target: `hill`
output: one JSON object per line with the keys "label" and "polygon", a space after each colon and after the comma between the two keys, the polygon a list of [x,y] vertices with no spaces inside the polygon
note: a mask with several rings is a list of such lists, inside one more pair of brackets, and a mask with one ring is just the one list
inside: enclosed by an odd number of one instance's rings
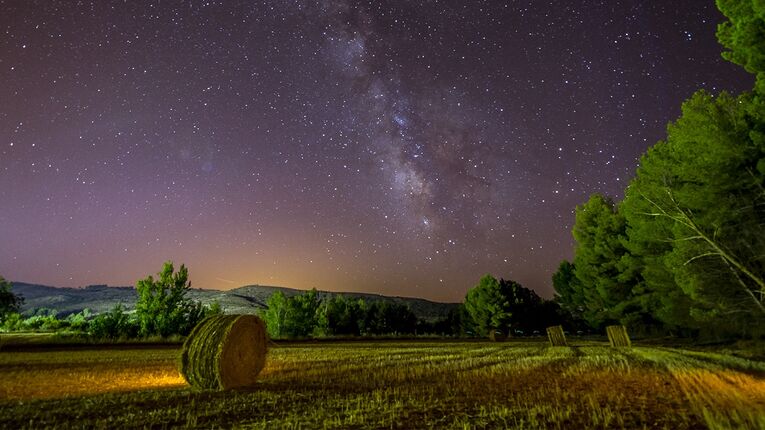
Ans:
{"label": "hill", "polygon": [[[137,294],[134,287],[125,287],[101,285],[93,285],[82,288],[66,288],[14,282],[12,289],[14,293],[22,295],[25,300],[21,312],[31,313],[40,308],[52,309],[62,316],[78,312],[86,308],[95,313],[106,312],[121,303],[128,309],[134,309]],[[249,285],[226,291],[218,290],[194,289],[190,290],[189,297],[206,305],[217,301],[226,313],[254,314],[260,309],[265,308],[269,296],[279,290],[288,297],[303,293],[303,290],[272,286]],[[432,320],[445,316],[449,311],[458,305],[454,303],[441,303],[419,298],[395,297],[364,293],[318,291],[322,299],[338,296],[355,299],[362,298],[367,301],[387,301],[393,303],[408,305],[418,318]]]}

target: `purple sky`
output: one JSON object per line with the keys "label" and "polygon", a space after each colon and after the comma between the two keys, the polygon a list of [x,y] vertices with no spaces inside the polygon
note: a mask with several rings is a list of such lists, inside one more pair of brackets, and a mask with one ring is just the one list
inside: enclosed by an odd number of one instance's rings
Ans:
{"label": "purple sky", "polygon": [[226,289],[248,284],[370,292],[459,302],[484,273],[516,280],[546,297],[552,296],[551,276],[562,259],[573,256],[573,208],[595,192],[620,197],[643,151],[665,135],[666,123],[679,115],[680,103],[697,89],[740,91],[751,86],[752,78],[722,59],[713,32],[722,18],[712,1],[374,1],[228,1],[224,2],[0,0],[0,274],[12,280],[65,286],[105,283],[124,286],[160,269],[165,259],[188,265],[193,287]]}

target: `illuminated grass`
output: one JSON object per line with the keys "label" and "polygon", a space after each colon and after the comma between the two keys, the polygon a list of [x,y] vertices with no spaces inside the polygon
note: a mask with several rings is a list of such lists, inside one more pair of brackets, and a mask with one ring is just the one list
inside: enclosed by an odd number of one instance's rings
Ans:
{"label": "illuminated grass", "polygon": [[177,351],[169,349],[148,350],[23,353],[0,353],[0,423],[0,427],[135,427],[156,426],[275,428],[654,428],[762,428],[765,392],[765,364],[731,356],[657,348],[612,349],[599,343],[575,347],[547,347],[546,343],[396,342],[292,344],[272,348],[257,389],[249,392],[194,391],[180,384],[174,362]]}
{"label": "illuminated grass", "polygon": [[174,361],[178,351],[174,349],[161,349],[159,350],[111,350],[95,351],[91,350],[48,352],[0,353],[0,372],[2,379],[0,386],[0,399],[18,400],[25,399],[39,399],[75,396],[118,391],[131,391],[146,389],[185,386],[185,382],[174,367]]}

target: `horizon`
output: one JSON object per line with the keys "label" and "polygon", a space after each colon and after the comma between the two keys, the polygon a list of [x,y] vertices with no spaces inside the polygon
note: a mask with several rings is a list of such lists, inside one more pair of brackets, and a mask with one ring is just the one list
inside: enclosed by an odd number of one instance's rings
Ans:
{"label": "horizon", "polygon": [[[387,298],[393,298],[421,300],[442,304],[457,304],[462,301],[453,302],[432,300],[428,298],[412,296],[394,295],[387,295],[372,291],[351,291],[315,289],[319,293],[363,295],[377,296]],[[136,285],[115,285],[99,283],[68,287],[35,283],[16,280],[7,280],[13,285],[25,285],[35,287],[39,287],[59,289],[68,289],[83,290],[94,287],[117,288],[127,288],[135,290]],[[191,284],[190,289],[194,290],[215,291],[226,292],[249,287],[270,288],[284,290],[290,290],[300,292],[307,292],[312,289],[305,289],[286,287],[275,285],[247,284],[225,289],[205,288],[197,287]]]}
{"label": "horizon", "polygon": [[723,18],[711,0],[647,4],[637,0],[582,6],[577,2],[466,5],[457,1],[418,4],[356,3],[343,0],[321,5],[281,2],[171,5],[98,3],[87,9],[63,2],[8,4],[0,20],[6,35],[0,42],[0,97],[14,107],[0,114],[0,200],[0,237],[11,246],[0,248],[0,276],[65,287],[110,282],[129,285],[159,270],[166,259],[188,266],[194,288],[227,289],[230,285],[265,284],[304,289],[356,292],[456,302],[487,273],[518,282],[546,299],[553,296],[551,277],[561,260],[572,258],[574,208],[594,192],[620,199],[642,153],[666,135],[666,125],[679,116],[681,102],[699,89],[737,93],[752,86],[753,77],[722,58],[714,31]]}

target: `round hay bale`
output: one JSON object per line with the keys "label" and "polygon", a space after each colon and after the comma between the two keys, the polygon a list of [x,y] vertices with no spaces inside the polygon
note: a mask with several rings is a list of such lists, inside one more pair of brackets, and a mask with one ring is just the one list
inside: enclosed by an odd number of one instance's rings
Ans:
{"label": "round hay bale", "polygon": [[489,337],[491,341],[499,342],[504,341],[508,338],[507,337],[503,332],[499,330],[493,329],[494,330],[490,330]]}
{"label": "round hay bale", "polygon": [[261,319],[253,315],[215,315],[205,319],[194,328],[184,343],[179,362],[180,372],[191,386],[206,389],[231,389],[252,387],[255,383],[258,375],[265,366],[268,340],[265,325]]}

